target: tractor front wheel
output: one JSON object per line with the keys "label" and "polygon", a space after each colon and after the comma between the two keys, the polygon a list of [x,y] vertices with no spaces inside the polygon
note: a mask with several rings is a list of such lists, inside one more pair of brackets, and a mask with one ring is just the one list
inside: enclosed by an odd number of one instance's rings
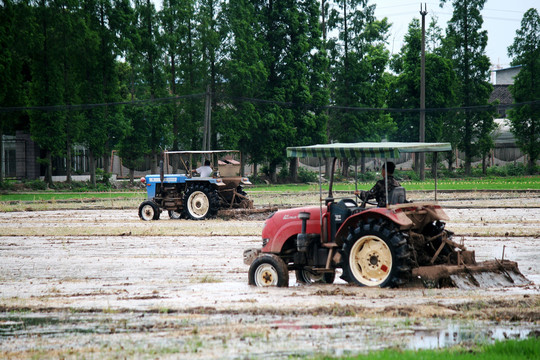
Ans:
{"label": "tractor front wheel", "polygon": [[184,197],[184,214],[186,218],[196,220],[202,220],[216,215],[219,208],[219,198],[216,190],[211,189],[203,185],[197,184],[189,187],[186,191]]}
{"label": "tractor front wheel", "polygon": [[160,216],[160,213],[159,208],[155,202],[151,201],[144,201],[139,207],[139,215],[140,219],[147,221],[154,220],[158,220]]}
{"label": "tractor front wheel", "polygon": [[388,221],[381,219],[373,219],[365,223],[361,223],[349,235],[343,247],[344,262],[344,280],[363,286],[396,287],[404,283],[409,279],[411,272],[409,247],[402,233],[398,230]]}
{"label": "tractor front wheel", "polygon": [[265,254],[256,258],[252,263],[249,269],[248,280],[249,285],[254,285],[260,287],[274,286],[281,287],[288,287],[289,278],[287,265],[285,263],[280,257],[272,254]]}

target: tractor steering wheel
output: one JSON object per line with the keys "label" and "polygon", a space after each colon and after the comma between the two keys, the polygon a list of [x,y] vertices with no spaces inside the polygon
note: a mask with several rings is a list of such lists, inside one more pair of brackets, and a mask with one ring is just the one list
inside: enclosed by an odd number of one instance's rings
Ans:
{"label": "tractor steering wheel", "polygon": [[356,193],[358,194],[355,194],[357,198],[361,201],[361,208],[365,208],[366,204],[375,205],[375,206],[379,205],[375,202],[372,202],[367,199],[363,200],[360,196],[360,193]]}

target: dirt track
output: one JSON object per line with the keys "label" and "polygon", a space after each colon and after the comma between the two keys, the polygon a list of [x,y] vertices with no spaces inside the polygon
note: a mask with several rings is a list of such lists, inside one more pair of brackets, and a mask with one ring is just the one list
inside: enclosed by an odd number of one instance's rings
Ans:
{"label": "dirt track", "polygon": [[157,358],[177,357],[198,358],[284,358],[291,355],[346,354],[388,347],[412,348],[445,346],[508,337],[525,337],[540,333],[540,287],[540,265],[537,260],[540,242],[540,208],[450,210],[446,211],[452,220],[447,226],[476,251],[478,261],[500,257],[505,244],[505,258],[517,261],[521,271],[535,284],[518,288],[465,290],[453,289],[368,289],[348,285],[338,279],[334,285],[298,286],[291,272],[290,287],[264,289],[247,286],[247,269],[242,260],[242,250],[259,246],[263,221],[215,220],[200,222],[164,219],[154,222],[139,221],[135,210],[80,210],[0,213],[0,307],[0,357],[26,358],[33,355],[54,357]]}

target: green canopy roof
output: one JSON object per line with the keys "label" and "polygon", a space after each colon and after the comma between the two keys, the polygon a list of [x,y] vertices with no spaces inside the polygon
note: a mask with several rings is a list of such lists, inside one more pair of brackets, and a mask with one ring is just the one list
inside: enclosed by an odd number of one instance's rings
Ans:
{"label": "green canopy roof", "polygon": [[327,158],[331,157],[346,158],[398,158],[400,153],[421,152],[435,152],[450,151],[451,147],[450,143],[425,143],[413,142],[409,143],[401,142],[366,142],[362,143],[345,143],[321,144],[309,146],[293,147],[287,147],[287,157],[316,157]]}

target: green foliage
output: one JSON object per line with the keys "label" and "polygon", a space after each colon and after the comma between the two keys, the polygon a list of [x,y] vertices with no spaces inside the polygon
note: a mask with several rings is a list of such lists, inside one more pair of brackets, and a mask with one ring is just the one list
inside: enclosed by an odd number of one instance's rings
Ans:
{"label": "green foliage", "polygon": [[7,181],[5,180],[0,182],[0,190],[5,191],[14,191],[15,189],[14,182],[10,181]]}
{"label": "green foliage", "polygon": [[359,182],[374,182],[377,180],[378,180],[379,175],[377,172],[367,171],[364,173],[358,173],[358,177],[357,178]]}
{"label": "green foliage", "polygon": [[286,166],[282,166],[278,174],[278,180],[281,182],[287,182],[289,179],[289,172],[287,167]]}
{"label": "green foliage", "polygon": [[[276,169],[286,162],[284,147],[332,141],[378,141],[384,139],[417,140],[417,114],[327,109],[328,104],[355,108],[418,107],[419,23],[412,22],[403,48],[391,65],[397,76],[388,74],[389,54],[385,46],[390,25],[387,19],[375,19],[375,5],[365,0],[333,0],[322,10],[317,0],[298,2],[279,0],[271,2],[240,0],[223,1],[165,0],[161,11],[157,11],[152,2],[120,0],[74,2],[41,2],[5,1],[0,10],[0,47],[4,50],[0,59],[0,107],[52,107],[46,109],[5,112],[0,119],[0,134],[11,133],[17,129],[28,130],[44,152],[48,178],[53,173],[51,156],[65,156],[75,143],[85,145],[96,159],[117,150],[126,166],[133,170],[149,155],[154,157],[164,149],[185,150],[201,149],[206,87],[212,92],[212,148],[236,148],[242,150],[247,163],[267,164],[265,177],[276,181]],[[428,28],[427,81],[428,107],[449,107],[457,105],[484,105],[491,88],[484,80],[488,66],[484,52],[486,36],[481,29],[484,0],[458,1],[444,0],[453,3],[455,11],[445,40],[436,26]],[[492,145],[488,136],[492,127],[489,114],[462,112],[445,114],[431,113],[427,115],[426,140],[458,143],[469,155],[486,153]],[[524,67],[513,90],[516,100],[540,97],[531,86],[531,74],[540,74],[535,67],[540,57],[536,52],[526,52],[523,44],[536,34],[537,12],[527,12],[511,52]],[[518,107],[512,115],[513,130],[531,159],[536,159],[538,136],[529,132],[538,125],[523,119],[536,120],[536,107]],[[107,175],[98,172],[97,179],[108,186]],[[471,26],[466,34],[464,22],[469,20]],[[299,173],[301,181],[313,176]],[[289,176],[283,169],[279,181]]]}
{"label": "green foliage", "polygon": [[[405,37],[405,43],[399,54],[394,56],[392,63],[392,67],[399,75],[391,81],[389,88],[388,106],[392,108],[408,108],[412,109],[420,107],[420,80],[421,30],[419,21],[415,18],[409,25],[409,30]],[[426,94],[430,94],[426,99],[426,108],[446,108],[455,106],[458,102],[455,90],[458,86],[457,79],[451,61],[437,54],[441,50],[436,47],[426,53]],[[449,142],[455,145],[459,140],[459,132],[451,130],[455,128],[454,114],[445,112],[427,112],[426,117],[425,138],[427,142]],[[399,130],[391,139],[398,141],[419,141],[419,116],[417,112],[403,112],[392,114]],[[432,23],[428,32],[436,33],[435,27]],[[440,42],[441,38],[432,40]]]}
{"label": "green foliage", "polygon": [[298,178],[301,183],[309,183],[318,182],[318,173],[314,172],[302,167],[299,167],[298,172]]}
{"label": "green foliage", "polygon": [[[493,86],[486,80],[489,78],[490,64],[489,58],[484,54],[487,43],[487,31],[482,30],[483,19],[481,13],[486,0],[470,0],[466,2],[458,0],[452,0],[453,14],[448,24],[447,36],[444,40],[442,52],[452,61],[459,83],[457,91],[459,105],[465,107],[483,105],[487,105]],[[489,140],[490,133],[494,128],[494,124],[492,114],[488,112],[463,112],[454,115],[456,131],[459,135],[458,148],[465,153],[465,173],[470,175],[473,156],[486,154],[492,145]],[[451,1],[449,0],[442,0],[441,4]]]}
{"label": "green foliage", "polygon": [[529,171],[533,174],[535,162],[540,156],[540,105],[537,103],[540,98],[540,57],[540,16],[537,9],[531,8],[525,13],[521,23],[521,28],[517,30],[513,44],[508,49],[509,55],[513,56],[512,65],[522,65],[520,72],[516,77],[514,85],[509,88],[516,103],[533,102],[532,104],[523,104],[514,108],[509,111],[509,115],[511,122],[511,130],[517,140],[517,143],[521,150],[529,156]]}
{"label": "green foliage", "polygon": [[30,180],[28,181],[23,181],[23,186],[26,188],[33,190],[46,190],[48,187],[46,182],[39,180]]}

